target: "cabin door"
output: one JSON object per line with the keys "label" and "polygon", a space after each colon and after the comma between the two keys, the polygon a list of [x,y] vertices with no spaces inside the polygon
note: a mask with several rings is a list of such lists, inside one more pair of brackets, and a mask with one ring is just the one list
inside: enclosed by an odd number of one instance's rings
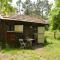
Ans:
{"label": "cabin door", "polygon": [[6,42],[9,46],[14,47],[15,47],[16,43],[16,37],[14,33],[8,32],[7,33],[7,41]]}
{"label": "cabin door", "polygon": [[38,43],[44,43],[44,31],[45,31],[44,27],[38,27]]}

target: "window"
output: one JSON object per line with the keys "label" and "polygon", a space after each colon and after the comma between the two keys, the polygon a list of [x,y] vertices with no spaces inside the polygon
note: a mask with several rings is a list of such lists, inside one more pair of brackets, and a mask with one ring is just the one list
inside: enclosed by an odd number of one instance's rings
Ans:
{"label": "window", "polygon": [[15,25],[14,28],[15,32],[23,32],[23,25]]}
{"label": "window", "polygon": [[7,31],[14,31],[14,26],[12,25],[7,25]]}

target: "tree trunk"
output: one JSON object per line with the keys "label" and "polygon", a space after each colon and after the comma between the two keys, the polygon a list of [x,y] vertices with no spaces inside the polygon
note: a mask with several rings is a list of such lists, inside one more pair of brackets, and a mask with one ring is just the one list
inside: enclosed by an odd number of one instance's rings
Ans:
{"label": "tree trunk", "polygon": [[56,40],[56,31],[54,31],[54,37]]}

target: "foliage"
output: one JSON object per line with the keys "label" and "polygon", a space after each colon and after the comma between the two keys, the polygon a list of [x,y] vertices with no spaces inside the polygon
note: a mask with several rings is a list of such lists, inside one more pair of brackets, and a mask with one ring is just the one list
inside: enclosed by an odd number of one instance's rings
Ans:
{"label": "foliage", "polygon": [[[44,18],[44,19],[48,19],[50,10],[51,10],[51,6],[48,2],[48,0],[44,0],[40,1],[42,0],[37,0],[37,2],[32,2],[31,0],[27,0],[24,2],[16,3],[20,6],[19,7],[21,6],[19,4],[21,3],[23,8],[24,8],[25,12],[25,14],[34,16],[38,16]],[[17,0],[20,1],[22,0]]]}
{"label": "foliage", "polygon": [[56,4],[57,7],[60,7],[60,0],[56,0],[55,4]]}
{"label": "foliage", "polygon": [[1,12],[6,15],[8,15],[16,12],[16,8],[14,8],[11,6],[12,0],[0,0],[0,12]]}
{"label": "foliage", "polygon": [[42,18],[47,19],[48,19],[50,10],[51,10],[51,6],[48,2],[48,0],[44,0],[40,1],[42,0],[37,0],[36,7],[36,14],[41,16]]}
{"label": "foliage", "polygon": [[25,9],[25,13],[26,15],[30,15],[31,14],[32,4],[30,0],[26,0],[23,4],[23,8]]}
{"label": "foliage", "polygon": [[52,27],[52,30],[58,30],[56,29],[60,30],[60,0],[56,0],[55,3],[55,7],[52,11],[51,14],[51,18],[50,16],[51,20],[51,23],[50,23]]}
{"label": "foliage", "polygon": [[16,3],[18,7],[18,12],[20,12],[20,7],[22,2],[20,1],[22,0],[18,0]]}

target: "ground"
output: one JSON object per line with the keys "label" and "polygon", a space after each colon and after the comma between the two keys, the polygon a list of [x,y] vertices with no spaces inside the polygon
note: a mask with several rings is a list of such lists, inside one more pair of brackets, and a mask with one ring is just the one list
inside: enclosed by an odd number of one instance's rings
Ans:
{"label": "ground", "polygon": [[0,51],[0,60],[60,60],[60,40],[57,39],[57,40],[53,38],[47,38],[47,43],[45,43],[45,45],[41,47],[41,46],[36,48],[30,49],[13,49],[7,48]]}

